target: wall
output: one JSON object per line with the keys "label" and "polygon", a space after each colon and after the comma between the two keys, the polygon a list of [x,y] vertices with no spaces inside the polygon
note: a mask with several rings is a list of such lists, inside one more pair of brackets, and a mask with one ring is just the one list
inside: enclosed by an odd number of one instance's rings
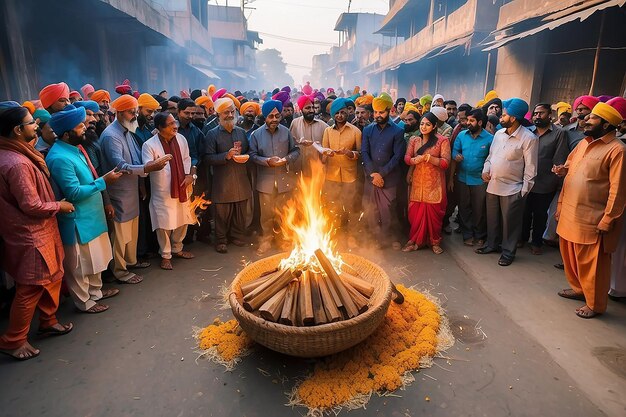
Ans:
{"label": "wall", "polygon": [[544,56],[541,52],[541,45],[538,41],[538,36],[533,36],[514,42],[512,42],[498,49],[495,82],[495,89],[498,93],[500,97],[506,98],[513,97],[519,97],[530,103],[538,101],[541,84]]}

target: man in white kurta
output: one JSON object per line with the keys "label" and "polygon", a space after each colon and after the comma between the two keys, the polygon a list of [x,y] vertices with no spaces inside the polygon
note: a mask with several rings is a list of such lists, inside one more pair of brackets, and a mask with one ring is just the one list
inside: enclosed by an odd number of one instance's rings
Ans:
{"label": "man in white kurta", "polygon": [[171,154],[172,158],[163,170],[150,173],[151,197],[149,205],[152,227],[156,232],[159,245],[159,252],[162,258],[161,269],[172,269],[171,258],[175,257],[189,259],[195,257],[189,252],[183,251],[183,241],[189,224],[194,224],[196,220],[190,210],[189,197],[195,174],[191,172],[191,161],[188,144],[184,136],[177,133],[177,122],[171,114],[165,113],[160,113],[155,116],[154,121],[158,133],[143,144],[142,151],[142,160],[147,162],[157,159],[167,154]]}

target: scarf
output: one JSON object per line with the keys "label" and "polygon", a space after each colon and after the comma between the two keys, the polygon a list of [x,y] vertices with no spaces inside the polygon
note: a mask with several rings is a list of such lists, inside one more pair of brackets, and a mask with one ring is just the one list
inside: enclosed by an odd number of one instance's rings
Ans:
{"label": "scarf", "polygon": [[44,159],[44,156],[31,145],[22,141],[14,139],[2,138],[0,140],[0,150],[14,151],[25,156],[46,175],[46,177],[50,178],[50,173]]}
{"label": "scarf", "polygon": [[163,147],[165,154],[170,154],[174,157],[169,162],[170,166],[171,180],[171,198],[177,199],[182,203],[187,202],[187,190],[181,185],[183,182],[185,177],[181,152],[176,136],[168,142],[166,141],[159,135],[159,140]]}

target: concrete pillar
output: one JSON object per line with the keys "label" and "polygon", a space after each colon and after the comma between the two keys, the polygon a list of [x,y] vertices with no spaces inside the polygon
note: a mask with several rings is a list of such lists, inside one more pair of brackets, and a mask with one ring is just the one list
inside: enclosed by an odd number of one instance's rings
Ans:
{"label": "concrete pillar", "polygon": [[2,87],[6,98],[22,102],[27,99],[31,99],[38,98],[39,89],[36,83],[36,78],[28,70],[29,67],[24,50],[25,43],[23,29],[20,24],[21,20],[20,15],[28,11],[23,9],[21,0],[4,0],[2,4],[4,18],[2,34],[5,38],[8,45],[8,53],[1,56],[10,58],[5,62],[3,58],[0,58],[0,72],[3,82]]}

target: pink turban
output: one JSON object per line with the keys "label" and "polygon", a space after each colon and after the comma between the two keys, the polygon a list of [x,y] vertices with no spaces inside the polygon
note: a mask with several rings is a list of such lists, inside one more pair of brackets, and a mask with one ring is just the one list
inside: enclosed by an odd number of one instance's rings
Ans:
{"label": "pink turban", "polygon": [[592,110],[599,101],[599,99],[593,96],[588,95],[584,95],[575,99],[573,106],[574,111],[578,106],[580,104],[582,104]]}
{"label": "pink turban", "polygon": [[299,97],[297,101],[298,108],[301,110],[305,107],[308,102],[313,103],[314,101],[314,97],[309,95],[303,95]]}
{"label": "pink turban", "polygon": [[39,96],[41,102],[44,109],[49,107],[61,98],[65,98],[69,100],[69,87],[66,83],[62,82],[57,84],[51,84],[45,87],[40,91]]}

